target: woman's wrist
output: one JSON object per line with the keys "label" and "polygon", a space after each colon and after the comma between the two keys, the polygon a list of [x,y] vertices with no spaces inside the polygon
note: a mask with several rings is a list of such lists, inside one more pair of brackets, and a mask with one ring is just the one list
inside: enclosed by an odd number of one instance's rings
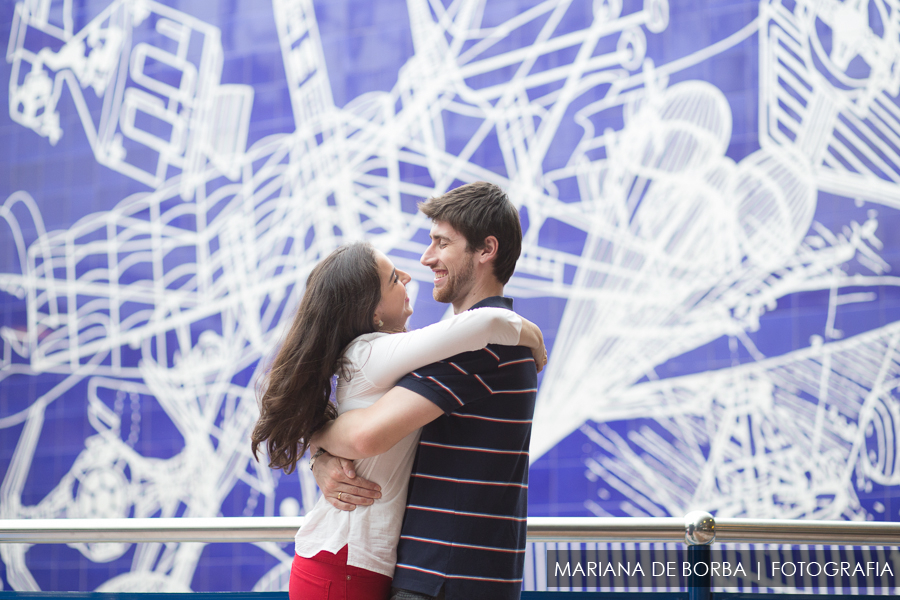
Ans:
{"label": "woman's wrist", "polygon": [[323,448],[318,448],[311,456],[309,463],[309,469],[312,471],[317,460],[321,456],[328,452]]}
{"label": "woman's wrist", "polygon": [[309,469],[311,472],[316,465],[316,460],[325,453],[325,448],[318,448],[313,455],[309,457]]}

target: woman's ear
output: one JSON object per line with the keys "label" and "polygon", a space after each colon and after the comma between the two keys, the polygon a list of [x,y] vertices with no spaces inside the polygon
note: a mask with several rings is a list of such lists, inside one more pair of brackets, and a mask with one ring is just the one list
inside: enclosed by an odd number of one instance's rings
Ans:
{"label": "woman's ear", "polygon": [[495,236],[487,236],[484,241],[482,247],[478,252],[478,258],[480,263],[486,263],[496,258],[499,248],[499,242]]}

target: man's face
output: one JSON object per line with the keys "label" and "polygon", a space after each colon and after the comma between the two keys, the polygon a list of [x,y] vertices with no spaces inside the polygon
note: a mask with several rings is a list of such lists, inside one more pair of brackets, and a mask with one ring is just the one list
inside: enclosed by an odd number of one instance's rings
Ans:
{"label": "man's face", "polygon": [[444,221],[435,221],[431,229],[431,243],[421,258],[421,263],[431,269],[434,274],[433,298],[439,302],[453,303],[464,298],[472,288],[475,278],[475,253],[466,251],[467,243],[465,237]]}

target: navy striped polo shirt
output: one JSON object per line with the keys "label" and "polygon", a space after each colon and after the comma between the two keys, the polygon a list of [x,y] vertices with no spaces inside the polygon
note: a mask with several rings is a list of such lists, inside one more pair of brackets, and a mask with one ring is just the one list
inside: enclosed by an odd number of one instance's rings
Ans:
{"label": "navy striped polo shirt", "polygon": [[[537,374],[531,350],[523,347],[489,345],[486,349],[463,353],[407,374],[397,385],[419,394],[438,405],[446,413],[423,428],[411,475],[407,507],[403,522],[393,587],[436,596],[443,585],[447,599],[519,599],[522,584],[526,541],[527,497],[530,437],[537,390]],[[492,296],[471,307],[500,307],[512,310],[512,299]]]}

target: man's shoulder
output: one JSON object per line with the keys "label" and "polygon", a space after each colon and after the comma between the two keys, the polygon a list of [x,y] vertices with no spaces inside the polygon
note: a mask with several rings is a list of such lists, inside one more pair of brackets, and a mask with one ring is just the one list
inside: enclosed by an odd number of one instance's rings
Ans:
{"label": "man's shoulder", "polygon": [[513,305],[513,299],[505,296],[491,296],[478,301],[467,310],[487,307],[502,308],[510,310],[514,310]]}
{"label": "man's shoulder", "polygon": [[440,361],[434,362],[419,368],[408,374],[404,378],[417,378],[429,376],[437,377],[443,375],[453,375],[477,373],[496,368],[498,364],[497,356],[506,355],[506,349],[519,347],[500,346],[490,345],[482,349],[471,351],[463,352]]}

